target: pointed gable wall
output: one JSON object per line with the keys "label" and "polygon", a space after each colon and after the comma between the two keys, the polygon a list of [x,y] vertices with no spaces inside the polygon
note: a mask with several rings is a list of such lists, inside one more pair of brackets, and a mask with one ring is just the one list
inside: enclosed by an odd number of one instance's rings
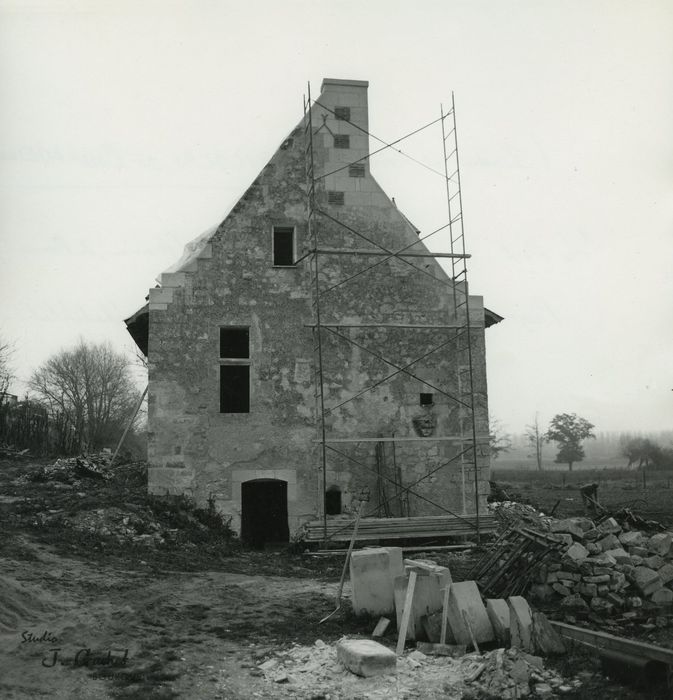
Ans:
{"label": "pointed gable wall", "polygon": [[[320,515],[322,507],[322,475],[315,428],[316,364],[314,358],[311,258],[304,255],[313,245],[307,231],[304,127],[301,122],[288,136],[223,222],[196,244],[180,265],[161,276],[162,288],[150,290],[149,357],[150,490],[156,493],[188,493],[202,503],[210,498],[239,525],[241,512],[241,484],[252,479],[280,479],[287,482],[288,512],[291,532],[304,520]],[[333,436],[415,435],[414,421],[431,411],[419,408],[419,395],[440,387],[460,396],[463,342],[429,329],[342,329],[323,332],[325,397],[328,406],[344,405],[328,414],[328,429]],[[315,172],[319,177],[317,189],[317,242],[320,249],[377,250],[377,244],[392,252],[414,243],[413,252],[425,251],[416,231],[376,183],[366,158],[362,169],[351,172],[347,165],[368,154],[367,84],[363,81],[325,80],[322,93],[312,109]],[[388,259],[366,255],[324,255],[320,255],[320,289],[333,288],[324,298],[322,323],[451,324],[453,306],[446,274],[433,258]],[[250,413],[220,413],[219,375],[221,364],[219,341],[221,328],[244,328],[249,330]],[[347,457],[331,455],[328,482],[341,488],[346,507],[363,488],[373,488],[373,473],[355,466],[354,459],[376,467],[373,443],[353,447]],[[409,483],[446,461],[454,447],[445,443],[422,448],[411,442],[399,445],[397,457]],[[475,385],[479,395],[481,430],[488,433],[481,298],[472,296],[475,347],[478,358]],[[460,511],[469,508],[462,498],[460,469],[444,469],[417,487],[429,495],[441,490],[444,501]],[[294,228],[297,258],[304,260],[293,267],[273,267],[272,227]],[[454,434],[459,430],[460,410],[436,393],[432,415],[437,433]],[[393,370],[383,357],[402,367],[439,344],[443,350],[412,366],[419,380],[401,372],[391,381],[383,381]],[[419,499],[412,514],[440,513]],[[339,108],[349,108],[349,119],[336,119]],[[332,192],[343,193],[343,200],[334,199]],[[363,391],[376,382],[375,391]]]}

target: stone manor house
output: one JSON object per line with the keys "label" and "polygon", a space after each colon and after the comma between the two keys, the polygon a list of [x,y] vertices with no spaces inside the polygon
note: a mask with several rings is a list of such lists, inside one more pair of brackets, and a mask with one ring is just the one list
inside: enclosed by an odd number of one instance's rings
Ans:
{"label": "stone manor house", "polygon": [[[369,494],[368,510],[382,517],[440,515],[445,509],[461,514],[475,512],[474,480],[478,485],[478,501],[485,503],[488,474],[488,422],[484,330],[502,318],[484,308],[480,296],[469,295],[472,388],[477,439],[477,473],[460,457],[465,433],[465,334],[459,335],[453,280],[419,238],[419,233],[378,185],[370,171],[367,88],[365,81],[325,79],[318,99],[311,105],[311,134],[307,130],[308,115],[291,132],[221,224],[189,243],[181,260],[159,277],[159,285],[149,290],[148,303],[125,321],[129,332],[149,361],[149,491],[156,494],[188,494],[202,505],[211,500],[248,542],[286,541],[307,521],[344,518],[354,512],[364,491]],[[307,155],[311,149],[315,190],[314,225],[310,231],[307,214]],[[316,289],[320,289],[321,328],[316,328]],[[408,249],[407,257],[381,253]]]}

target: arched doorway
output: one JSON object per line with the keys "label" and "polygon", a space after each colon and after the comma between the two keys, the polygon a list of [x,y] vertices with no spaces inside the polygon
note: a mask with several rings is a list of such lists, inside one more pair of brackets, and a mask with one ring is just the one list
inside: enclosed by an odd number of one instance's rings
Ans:
{"label": "arched doorway", "polygon": [[275,479],[254,479],[241,483],[241,540],[246,544],[256,549],[263,549],[267,543],[289,542],[289,534],[287,504],[287,482]]}

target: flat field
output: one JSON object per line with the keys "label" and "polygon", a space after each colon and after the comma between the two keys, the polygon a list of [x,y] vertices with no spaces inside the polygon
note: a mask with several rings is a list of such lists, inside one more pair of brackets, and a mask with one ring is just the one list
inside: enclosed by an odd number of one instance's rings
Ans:
{"label": "flat field", "polygon": [[556,506],[555,517],[582,515],[585,511],[579,490],[582,485],[593,481],[599,485],[598,493],[599,501],[609,512],[627,508],[642,517],[656,520],[667,526],[673,525],[673,471],[647,471],[644,476],[641,470],[618,468],[583,468],[572,471],[550,468],[539,471],[532,469],[516,469],[503,467],[496,463],[491,472],[491,479],[504,489],[512,499],[531,503],[547,514]]}

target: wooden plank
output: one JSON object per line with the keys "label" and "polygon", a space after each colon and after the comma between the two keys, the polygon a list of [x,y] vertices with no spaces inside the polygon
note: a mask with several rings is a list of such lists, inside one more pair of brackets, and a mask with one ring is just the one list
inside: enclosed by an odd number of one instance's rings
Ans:
{"label": "wooden plank", "polygon": [[[456,545],[450,545],[432,546],[434,545],[423,546],[401,547],[403,552],[421,552],[444,551],[463,551],[475,548],[477,545],[472,542]],[[345,549],[323,549],[325,550],[306,551],[302,553],[302,556],[339,556],[344,554],[348,551]]]}
{"label": "wooden plank", "polygon": [[[396,539],[410,537],[419,538],[423,537],[466,536],[476,532],[476,522],[470,515],[466,520],[458,517],[425,516],[414,518],[368,518],[362,521],[356,539],[358,541],[381,539]],[[335,520],[328,523],[327,534],[332,541],[350,541],[354,521]],[[305,524],[307,541],[323,540],[324,534],[323,523],[319,521],[311,521]],[[480,521],[479,532],[493,532],[497,527],[494,516],[484,516]]]}
{"label": "wooden plank", "polygon": [[631,655],[649,659],[673,666],[673,649],[669,649],[597,631],[587,629],[555,621],[549,622],[562,636],[599,649],[608,649]]}
{"label": "wooden plank", "polygon": [[413,598],[417,575],[415,571],[410,571],[409,578],[406,594],[403,613],[399,633],[396,650],[397,656],[401,656],[404,650],[409,620],[412,610]]}
{"label": "wooden plank", "polygon": [[[342,443],[381,442],[440,442],[444,441],[457,442],[472,442],[472,437],[454,436],[420,437],[419,436],[407,436],[403,437],[365,437],[343,438],[326,438],[324,442],[327,444]],[[477,441],[481,440],[485,442],[489,439],[488,436],[482,435],[477,437]],[[315,444],[322,444],[322,440],[317,439],[312,441]]]}
{"label": "wooden plank", "polygon": [[[465,327],[465,324],[434,325],[426,324],[412,324],[390,323],[361,323],[357,324],[351,323],[321,323],[320,326],[326,328],[391,328],[414,329],[461,329]],[[304,324],[304,327],[311,328],[316,328],[318,324]],[[470,323],[473,328],[475,324]]]}
{"label": "wooden plank", "polygon": [[446,585],[444,591],[441,626],[440,642],[441,646],[446,644],[446,638],[448,618],[448,608],[449,602],[450,588],[451,584],[450,583]]}

